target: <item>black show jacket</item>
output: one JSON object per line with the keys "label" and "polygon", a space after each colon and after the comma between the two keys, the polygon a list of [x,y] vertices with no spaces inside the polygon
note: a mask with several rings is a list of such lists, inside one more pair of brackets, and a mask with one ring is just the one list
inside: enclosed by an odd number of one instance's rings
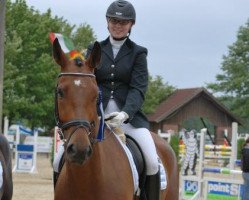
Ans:
{"label": "black show jacket", "polygon": [[[147,49],[143,47],[138,45],[132,41],[128,38],[124,43],[118,53],[114,60],[112,48],[109,37],[105,40],[100,42],[101,50],[101,60],[99,65],[95,73],[97,82],[99,87],[102,91],[103,101],[103,105],[104,109],[106,108],[108,103],[111,98],[115,100],[120,110],[125,112],[130,116],[127,122],[131,123],[134,127],[138,128],[142,127],[149,128],[149,124],[146,116],[142,113],[141,108],[144,101],[145,95],[147,89],[148,83],[147,54]],[[87,52],[87,57],[92,49],[94,45],[90,45]]]}

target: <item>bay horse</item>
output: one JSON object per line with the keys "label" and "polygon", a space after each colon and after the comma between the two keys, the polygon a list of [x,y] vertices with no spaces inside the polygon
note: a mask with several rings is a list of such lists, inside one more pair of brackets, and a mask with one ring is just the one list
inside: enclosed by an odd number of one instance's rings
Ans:
{"label": "bay horse", "polygon": [[[55,187],[54,200],[66,200],[70,199],[77,200],[131,200],[140,198],[134,196],[134,186],[132,174],[128,159],[124,150],[115,135],[107,128],[104,130],[105,139],[100,142],[96,139],[98,132],[100,121],[98,117],[97,102],[99,92],[94,72],[100,61],[101,55],[101,49],[99,43],[95,42],[93,50],[86,60],[79,59],[69,59],[62,50],[57,39],[53,42],[53,58],[60,67],[60,72],[58,77],[55,98],[55,114],[57,123],[61,131],[60,133],[64,141],[64,158],[65,162],[62,168]],[[153,138],[157,148],[157,152],[164,166],[167,173],[167,188],[161,191],[160,200],[178,200],[179,193],[178,172],[176,157],[170,145],[157,135],[152,133]]]}
{"label": "bay horse", "polygon": [[2,134],[0,134],[0,181],[0,199],[3,200],[11,200],[12,198],[13,190],[12,171],[12,160],[10,148],[9,143],[5,136]]}

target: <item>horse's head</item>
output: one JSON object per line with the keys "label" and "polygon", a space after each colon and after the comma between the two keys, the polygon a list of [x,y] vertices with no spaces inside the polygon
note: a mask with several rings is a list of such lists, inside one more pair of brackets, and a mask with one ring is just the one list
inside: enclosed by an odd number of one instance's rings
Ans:
{"label": "horse's head", "polygon": [[56,62],[61,67],[61,71],[58,77],[58,81],[55,96],[55,114],[58,126],[59,126],[61,135],[63,137],[65,144],[65,157],[66,161],[82,164],[89,158],[92,153],[92,145],[95,141],[96,135],[99,127],[99,123],[96,105],[98,96],[98,89],[94,74],[94,70],[99,63],[101,54],[100,44],[96,42],[91,53],[86,60],[79,56],[73,59],[69,59],[63,51],[57,39],[53,43],[53,56]]}

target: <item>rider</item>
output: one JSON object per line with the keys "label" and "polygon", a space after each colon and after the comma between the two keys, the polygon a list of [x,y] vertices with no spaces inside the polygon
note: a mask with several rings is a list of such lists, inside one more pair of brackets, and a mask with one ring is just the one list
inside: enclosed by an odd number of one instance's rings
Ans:
{"label": "rider", "polygon": [[[146,181],[145,185],[146,195],[148,200],[155,200],[159,199],[160,185],[160,179],[158,163],[158,158],[155,145],[149,130],[149,124],[146,117],[141,110],[148,84],[147,53],[147,49],[131,41],[129,37],[136,20],[136,15],[134,7],[130,2],[122,0],[117,0],[110,4],[106,13],[107,26],[110,36],[100,43],[102,50],[102,56],[100,64],[96,72],[96,78],[103,95],[103,105],[106,117],[107,118],[111,118],[109,125],[114,128],[119,126],[128,135],[135,139],[140,146],[144,155],[146,166]],[[91,51],[92,46],[90,44],[87,54]]]}

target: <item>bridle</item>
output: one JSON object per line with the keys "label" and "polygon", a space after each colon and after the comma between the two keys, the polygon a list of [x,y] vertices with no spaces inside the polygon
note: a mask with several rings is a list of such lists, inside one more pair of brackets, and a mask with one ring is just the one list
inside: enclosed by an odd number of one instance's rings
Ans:
{"label": "bridle", "polygon": [[[95,122],[93,121],[91,122],[87,120],[83,119],[73,119],[69,121],[63,123],[60,119],[58,107],[58,99],[57,95],[58,91],[57,92],[58,85],[58,83],[56,89],[55,94],[55,115],[56,125],[58,126],[59,130],[59,135],[60,137],[63,141],[65,145],[69,142],[73,134],[80,128],[81,128],[85,129],[91,144],[94,144],[99,141],[98,140],[92,136],[92,129],[95,128]],[[61,73],[58,75],[58,79],[63,76],[71,76],[90,77],[95,78],[95,75],[91,73],[80,73],[68,72],[66,73]],[[68,139],[65,138],[64,133],[65,130],[74,126],[76,127],[71,133]]]}

